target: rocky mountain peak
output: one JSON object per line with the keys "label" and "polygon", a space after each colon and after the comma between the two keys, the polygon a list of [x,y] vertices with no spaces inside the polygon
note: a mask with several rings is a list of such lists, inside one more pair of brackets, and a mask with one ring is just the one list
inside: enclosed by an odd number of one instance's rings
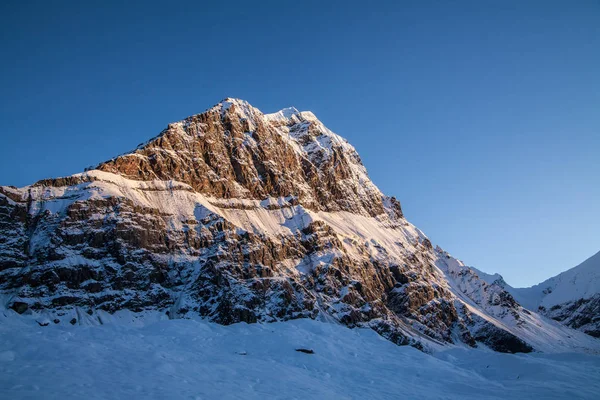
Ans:
{"label": "rocky mountain peak", "polygon": [[384,214],[384,197],[371,181],[355,149],[344,139],[332,132],[310,112],[300,112],[294,108],[287,108],[272,114],[264,114],[244,100],[227,98],[206,111],[169,125],[160,135],[131,152],[99,165],[97,169],[139,180],[174,180],[188,184],[199,193],[222,198],[264,199],[268,197],[297,197],[302,204],[311,209],[329,211],[345,211],[372,216]]}
{"label": "rocky mountain peak", "polygon": [[217,111],[223,116],[227,115],[225,114],[235,115],[241,118],[254,118],[255,115],[262,115],[262,112],[254,107],[248,102],[244,100],[235,98],[227,97],[206,111],[205,112]]}
{"label": "rocky mountain peak", "polygon": [[288,121],[292,118],[300,113],[295,107],[287,107],[275,113],[269,114],[266,115],[267,118],[271,120],[278,120],[287,122]]}

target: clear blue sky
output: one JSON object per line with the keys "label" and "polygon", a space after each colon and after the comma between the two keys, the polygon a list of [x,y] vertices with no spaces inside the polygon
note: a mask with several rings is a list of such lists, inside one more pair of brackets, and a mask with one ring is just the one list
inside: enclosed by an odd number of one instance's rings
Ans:
{"label": "clear blue sky", "polygon": [[0,133],[0,183],[23,186],[45,177],[71,174],[130,149],[161,131],[168,123],[202,111],[227,96],[243,98],[267,113],[289,106],[313,111],[326,125],[348,139],[357,148],[375,183],[387,194],[400,198],[407,218],[452,254],[487,272],[501,272],[513,286],[532,285],[584,260],[600,249],[600,5],[599,1],[317,2],[225,2],[49,2],[3,1],[0,6]]}

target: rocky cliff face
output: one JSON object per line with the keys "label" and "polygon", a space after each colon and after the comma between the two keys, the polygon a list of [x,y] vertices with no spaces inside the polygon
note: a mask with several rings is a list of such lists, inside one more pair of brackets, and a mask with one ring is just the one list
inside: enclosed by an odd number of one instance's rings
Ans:
{"label": "rocky cliff face", "polygon": [[[487,283],[471,270],[439,248],[434,249],[427,237],[404,218],[399,201],[382,194],[372,182],[352,145],[326,128],[312,113],[288,109],[265,115],[242,100],[227,99],[205,112],[170,125],[159,136],[125,154],[83,173],[64,178],[45,180],[24,188],[0,187],[0,289],[7,309],[55,323],[102,323],[105,316],[126,310],[159,312],[171,318],[205,317],[219,323],[266,322],[296,318],[318,318],[356,327],[370,327],[397,344],[408,344],[428,350],[453,344],[471,346],[486,345],[496,350],[508,352],[570,348],[598,349],[596,341],[524,309],[499,285]],[[555,337],[565,338],[558,346]]]}
{"label": "rocky cliff face", "polygon": [[580,330],[593,337],[600,338],[600,293],[587,298],[581,298],[563,303],[554,305],[547,308],[544,306],[538,306],[538,312],[575,329]]}
{"label": "rocky cliff face", "polygon": [[203,113],[172,124],[156,138],[132,152],[97,166],[98,170],[114,173],[134,180],[173,180],[188,184],[196,192],[223,199],[264,199],[268,197],[294,197],[305,206],[315,210],[334,211],[345,211],[374,217],[384,212],[382,194],[369,179],[356,151],[347,141],[330,131],[311,113],[288,109],[267,116],[244,101],[228,99]]}

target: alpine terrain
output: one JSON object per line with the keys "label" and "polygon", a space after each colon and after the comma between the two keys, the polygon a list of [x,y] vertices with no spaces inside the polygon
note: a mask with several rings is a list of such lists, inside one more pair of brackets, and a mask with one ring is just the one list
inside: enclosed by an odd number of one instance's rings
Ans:
{"label": "alpine terrain", "polygon": [[[370,328],[397,345],[410,345],[428,352],[449,347],[488,347],[499,352],[564,351],[599,352],[600,340],[589,336],[598,334],[598,255],[580,266],[527,291],[510,288],[502,281],[468,267],[437,246],[405,218],[399,200],[382,194],[369,178],[356,150],[345,140],[325,127],[312,113],[289,108],[267,115],[242,100],[229,98],[202,113],[171,124],[157,136],[130,152],[73,176],[43,180],[25,188],[0,187],[0,292],[7,312],[28,316],[40,325],[103,325],[124,312],[133,319],[152,313],[175,319],[203,318],[221,324],[269,322],[306,318]],[[595,287],[569,283],[584,280],[591,269],[596,275]],[[572,317],[572,312],[589,309],[584,319]]]}
{"label": "alpine terrain", "polygon": [[477,273],[489,283],[493,282],[505,288],[522,305],[531,310],[535,310],[541,314],[595,337],[600,337],[600,251],[577,266],[532,287],[526,288],[514,288],[507,284],[500,274],[489,275],[479,272]]}

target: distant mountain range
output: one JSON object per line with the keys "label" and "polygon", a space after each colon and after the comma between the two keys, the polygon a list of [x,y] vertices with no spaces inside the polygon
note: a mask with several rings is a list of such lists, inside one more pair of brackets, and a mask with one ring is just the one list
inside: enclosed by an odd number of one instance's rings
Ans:
{"label": "distant mountain range", "polygon": [[600,337],[600,251],[577,266],[534,286],[527,288],[513,288],[505,282],[501,275],[497,274],[491,275],[478,271],[478,275],[489,283],[495,282],[506,289],[522,306],[540,313],[573,328],[578,329],[594,337]]}
{"label": "distant mountain range", "polygon": [[500,352],[559,351],[599,352],[598,327],[598,255],[578,267],[530,289],[512,289],[498,275],[487,275],[467,266],[436,246],[404,217],[399,200],[382,194],[369,178],[357,152],[346,140],[331,131],[312,113],[289,108],[267,115],[242,100],[228,98],[202,113],[171,124],[157,136],[130,152],[74,176],[43,180],[25,188],[0,187],[0,292],[5,306],[12,314],[36,319],[39,324],[101,324],[118,319],[160,314],[172,319],[202,317],[221,324],[282,321],[298,318],[319,319],[352,327],[369,327],[394,343],[431,351],[451,346],[486,346]]}

